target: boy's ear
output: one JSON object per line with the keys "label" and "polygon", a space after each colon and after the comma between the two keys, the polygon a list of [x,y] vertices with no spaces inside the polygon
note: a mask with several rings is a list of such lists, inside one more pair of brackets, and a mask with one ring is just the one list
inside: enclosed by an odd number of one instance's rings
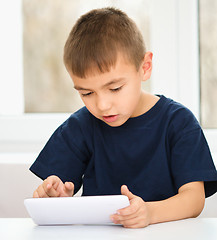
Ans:
{"label": "boy's ear", "polygon": [[152,52],[146,52],[146,54],[145,54],[143,62],[141,68],[142,66],[143,77],[143,81],[144,81],[148,80],[151,76],[152,70],[152,59],[153,55]]}

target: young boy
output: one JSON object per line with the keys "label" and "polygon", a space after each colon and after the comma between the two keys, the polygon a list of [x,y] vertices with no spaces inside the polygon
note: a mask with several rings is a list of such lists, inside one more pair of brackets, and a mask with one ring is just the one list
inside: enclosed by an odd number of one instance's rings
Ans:
{"label": "young boy", "polygon": [[208,146],[198,122],[189,110],[180,104],[163,96],[153,95],[141,90],[141,82],[149,79],[152,71],[152,52],[146,52],[142,37],[134,22],[122,11],[112,8],[105,8],[91,11],[80,18],[72,29],[64,48],[64,62],[74,84],[74,88],[79,92],[85,106],[68,118],[54,133],[30,169],[34,173],[45,181],[34,192],[33,197],[56,197],[73,196],[83,184],[83,196],[94,195],[123,194],[130,199],[130,206],[111,216],[114,223],[121,224],[125,227],[134,228],[144,227],[150,224],[187,218],[198,216],[203,209],[205,198],[217,192],[217,172],[213,163]]}

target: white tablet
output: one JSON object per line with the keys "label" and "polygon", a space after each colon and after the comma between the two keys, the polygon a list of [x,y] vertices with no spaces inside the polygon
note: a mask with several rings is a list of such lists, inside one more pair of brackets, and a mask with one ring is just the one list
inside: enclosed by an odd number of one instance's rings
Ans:
{"label": "white tablet", "polygon": [[108,196],[93,196],[71,197],[47,198],[30,198],[24,200],[24,204],[30,216],[36,224],[41,225],[54,225],[77,224],[108,224],[113,222],[110,219],[110,215],[115,214],[119,208],[120,209],[129,206],[129,200],[126,196],[122,195],[110,195]]}

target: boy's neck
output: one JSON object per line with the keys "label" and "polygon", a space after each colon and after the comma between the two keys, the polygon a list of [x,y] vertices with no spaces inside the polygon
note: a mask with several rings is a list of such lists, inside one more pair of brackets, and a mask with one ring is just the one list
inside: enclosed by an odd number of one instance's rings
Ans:
{"label": "boy's neck", "polygon": [[131,117],[137,117],[142,115],[147,112],[157,103],[160,98],[160,97],[157,96],[144,91],[141,92],[141,97],[139,105],[140,105],[138,109],[139,109],[139,111],[134,113],[135,114]]}

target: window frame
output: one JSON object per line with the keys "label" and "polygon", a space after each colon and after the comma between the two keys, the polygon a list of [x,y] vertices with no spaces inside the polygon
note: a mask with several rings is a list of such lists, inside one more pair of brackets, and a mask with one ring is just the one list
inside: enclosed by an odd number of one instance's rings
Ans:
{"label": "window frame", "polygon": [[0,117],[5,115],[18,114],[22,114],[24,111],[24,103],[23,84],[22,45],[22,0],[12,1],[14,0],[10,0],[6,1],[2,1],[0,4],[0,26],[1,30],[0,55],[0,64],[1,68],[0,75]]}
{"label": "window frame", "polygon": [[[151,50],[153,53],[153,60],[152,93],[161,94],[180,102],[192,110],[198,120],[200,120],[200,85],[199,62],[199,42],[198,9],[198,0],[163,0],[154,0],[151,11]],[[42,147],[46,142],[52,133],[63,121],[69,117],[70,113],[62,114],[24,114],[23,83],[23,78],[22,65],[20,59],[22,59],[22,0],[18,0],[13,8],[14,23],[16,22],[17,29],[9,39],[13,47],[7,55],[7,59],[0,58],[0,63],[4,66],[7,61],[6,72],[2,73],[9,78],[0,82],[0,115],[0,143],[10,146],[10,144],[25,145],[27,152],[29,144]],[[217,144],[214,143],[217,138],[217,129],[204,129],[205,134],[216,162],[217,150]],[[13,0],[9,0],[1,4],[1,13],[6,13],[11,11],[11,5],[15,4]],[[2,36],[8,36],[9,30],[4,25],[5,34]],[[12,15],[8,16],[3,14],[4,21],[0,22],[10,22],[6,19]],[[15,45],[14,39],[20,39]],[[7,108],[4,108],[4,102],[7,102]],[[4,75],[0,78],[4,80]],[[10,90],[13,85],[13,91]],[[10,92],[11,94],[2,94]],[[0,152],[3,151],[0,146]]]}
{"label": "window frame", "polygon": [[[169,0],[158,2],[158,8],[155,8],[154,16],[151,28],[153,31],[152,41],[153,51],[158,50],[156,55],[157,60],[154,64],[155,69],[153,73],[154,77],[154,83],[152,87],[154,94],[159,92],[178,101],[190,109],[194,114],[200,123],[200,76],[199,41],[199,0],[181,0],[183,1],[175,0]],[[217,167],[217,146],[216,142],[217,136],[217,129],[203,129],[205,135],[210,148],[214,161]],[[165,14],[164,8],[169,9],[171,6],[171,11]],[[160,34],[158,29],[163,29],[164,32]],[[172,39],[168,45],[168,38]],[[163,81],[159,79],[167,79],[167,82]],[[167,61],[165,61],[165,55],[167,55]],[[175,78],[177,81],[173,82]]]}

